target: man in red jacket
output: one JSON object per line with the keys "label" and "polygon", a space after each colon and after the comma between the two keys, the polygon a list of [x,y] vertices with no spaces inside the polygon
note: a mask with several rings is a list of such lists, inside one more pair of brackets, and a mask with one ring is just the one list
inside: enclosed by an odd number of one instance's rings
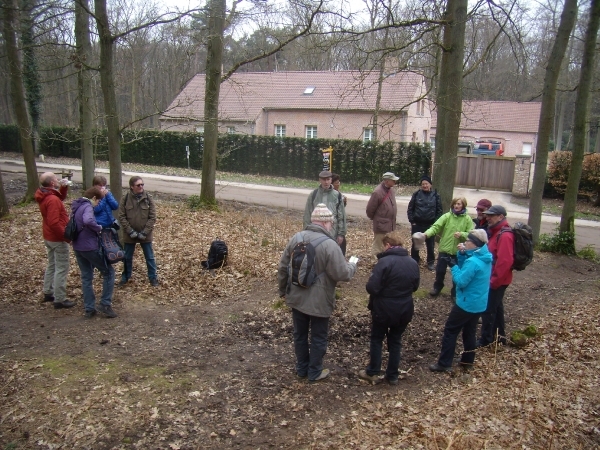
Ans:
{"label": "man in red jacket", "polygon": [[514,236],[506,218],[506,209],[499,205],[493,205],[483,213],[487,216],[488,226],[487,232],[489,236],[488,249],[493,257],[492,270],[487,309],[482,315],[481,337],[477,342],[477,347],[486,346],[496,341],[496,337],[499,343],[505,344],[506,340],[503,299],[506,288],[511,284],[513,276],[512,269],[514,258]]}
{"label": "man in red jacket", "polygon": [[69,269],[69,247],[68,242],[64,237],[65,227],[69,220],[63,201],[67,196],[69,184],[60,182],[53,172],[45,172],[40,177],[41,187],[35,192],[35,199],[39,206],[43,221],[43,235],[47,253],[47,265],[43,285],[44,302],[53,302],[54,308],[58,309],[74,307],[75,303],[66,299],[67,276]]}
{"label": "man in red jacket", "polygon": [[394,187],[399,178],[393,172],[385,172],[382,177],[382,182],[375,189],[371,195],[366,207],[366,214],[369,219],[373,221],[373,225],[374,239],[372,252],[374,256],[384,251],[383,238],[387,233],[396,230],[396,225],[397,207]]}

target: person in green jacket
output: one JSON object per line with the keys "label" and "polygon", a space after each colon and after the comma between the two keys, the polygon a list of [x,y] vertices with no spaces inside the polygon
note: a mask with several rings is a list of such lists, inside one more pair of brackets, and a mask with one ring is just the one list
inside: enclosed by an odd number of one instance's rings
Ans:
{"label": "person in green jacket", "polygon": [[[444,281],[448,265],[448,261],[450,257],[455,257],[458,244],[465,241],[469,231],[473,229],[474,225],[473,221],[467,213],[467,200],[463,197],[459,197],[452,200],[450,211],[444,214],[429,228],[423,233],[416,233],[412,236],[424,235],[427,238],[437,235],[441,236],[438,251],[438,257],[436,267],[436,278],[432,289],[428,294],[434,297],[439,295],[444,286]],[[455,299],[456,295],[454,283],[451,292],[452,299]]]}

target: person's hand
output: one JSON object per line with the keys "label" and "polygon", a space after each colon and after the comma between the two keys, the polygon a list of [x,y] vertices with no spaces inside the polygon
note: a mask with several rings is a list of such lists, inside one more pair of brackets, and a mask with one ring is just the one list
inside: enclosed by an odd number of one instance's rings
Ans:
{"label": "person's hand", "polygon": [[343,244],[344,236],[339,235],[338,237],[337,235],[336,241],[338,244],[339,245]]}
{"label": "person's hand", "polygon": [[455,237],[453,238],[459,239],[461,236],[461,232],[457,231],[458,232],[455,232],[453,236]]}
{"label": "person's hand", "polygon": [[138,238],[138,233],[134,230],[132,230],[129,234],[130,238],[134,239]]}
{"label": "person's hand", "polygon": [[443,257],[449,267],[451,268],[457,264],[457,261],[455,257],[449,256],[445,256],[447,257]]}
{"label": "person's hand", "polygon": [[138,233],[137,239],[138,238],[140,240],[145,240],[147,236],[145,235],[147,234],[142,233]]}
{"label": "person's hand", "polygon": [[461,251],[459,252],[464,253],[466,250],[465,244],[463,243],[459,243],[457,246],[458,251]]}
{"label": "person's hand", "polygon": [[59,181],[60,186],[71,186],[72,184],[72,180],[71,182],[68,178],[64,178]]}

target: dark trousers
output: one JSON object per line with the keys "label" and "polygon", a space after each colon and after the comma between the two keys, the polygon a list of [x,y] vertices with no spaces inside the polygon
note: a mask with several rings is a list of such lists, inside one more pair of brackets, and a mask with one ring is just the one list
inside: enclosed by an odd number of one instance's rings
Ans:
{"label": "dark trousers", "polygon": [[[431,236],[433,237],[426,238],[425,243],[427,254],[427,263],[431,263],[435,261],[434,246],[435,248],[435,236]],[[411,225],[411,234],[418,232],[425,232],[431,225],[419,224]],[[411,256],[419,265],[420,261],[420,257],[419,252],[414,245],[411,248]]]}
{"label": "dark trousers", "polygon": [[478,321],[480,313],[469,313],[458,306],[454,305],[449,315],[445,325],[440,355],[438,361],[439,365],[445,367],[451,367],[453,361],[458,335],[462,329],[463,344],[464,350],[461,357],[461,363],[472,365],[475,359],[476,335]]}
{"label": "dark trousers", "polygon": [[[297,374],[302,377],[307,376],[309,380],[314,380],[319,377],[323,369],[323,358],[326,353],[328,342],[328,326],[329,318],[318,317],[305,314],[295,309],[292,309],[292,314],[294,329],[293,335],[296,358],[297,358],[296,369]],[[310,329],[310,346],[309,343],[309,327]]]}
{"label": "dark trousers", "polygon": [[346,236],[343,236],[343,240],[341,244],[340,243],[340,247],[344,256],[345,256],[346,252],[347,245]]}
{"label": "dark trousers", "polygon": [[[433,287],[438,290],[441,291],[444,286],[444,282],[448,265],[445,257],[452,257],[453,255],[446,253],[440,252],[438,256],[437,265],[436,263],[435,279]],[[456,291],[454,283],[452,285],[451,294],[452,298],[456,298]]]}
{"label": "dark trousers", "polygon": [[489,292],[487,309],[482,315],[481,337],[478,343],[482,346],[485,346],[495,342],[497,333],[499,341],[504,344],[506,340],[504,313],[503,299],[507,285],[494,289],[490,288]]}
{"label": "dark trousers", "polygon": [[388,326],[374,321],[372,324],[370,346],[370,362],[366,369],[367,374],[371,376],[380,374],[382,362],[382,346],[383,340],[387,335],[387,344],[389,355],[386,373],[386,378],[391,381],[398,380],[399,376],[399,371],[398,369],[401,357],[401,338],[408,324],[388,327]]}

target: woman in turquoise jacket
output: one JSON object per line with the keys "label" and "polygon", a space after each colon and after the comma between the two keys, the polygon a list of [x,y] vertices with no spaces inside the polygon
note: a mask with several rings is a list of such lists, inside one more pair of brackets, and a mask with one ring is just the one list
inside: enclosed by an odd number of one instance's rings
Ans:
{"label": "woman in turquoise jacket", "polygon": [[[423,233],[428,238],[436,235],[440,235],[440,241],[438,249],[438,258],[436,266],[436,276],[433,288],[429,293],[433,297],[438,296],[444,286],[444,281],[448,264],[446,259],[457,254],[457,245],[465,240],[467,233],[473,229],[474,225],[472,219],[467,213],[467,200],[463,197],[459,197],[452,200],[450,211],[441,216],[432,226]],[[455,286],[453,285],[451,292],[452,299],[456,298]]]}
{"label": "woman in turquoise jacket", "polygon": [[456,302],[451,311],[445,325],[441,351],[438,362],[429,367],[431,371],[440,372],[447,372],[451,371],[458,334],[462,331],[464,351],[460,361],[464,368],[469,368],[474,364],[476,343],[476,332],[479,316],[486,310],[487,306],[492,266],[492,256],[487,247],[488,238],[485,230],[477,229],[468,234],[466,244],[459,244],[458,263],[451,257],[447,257],[457,292]]}

